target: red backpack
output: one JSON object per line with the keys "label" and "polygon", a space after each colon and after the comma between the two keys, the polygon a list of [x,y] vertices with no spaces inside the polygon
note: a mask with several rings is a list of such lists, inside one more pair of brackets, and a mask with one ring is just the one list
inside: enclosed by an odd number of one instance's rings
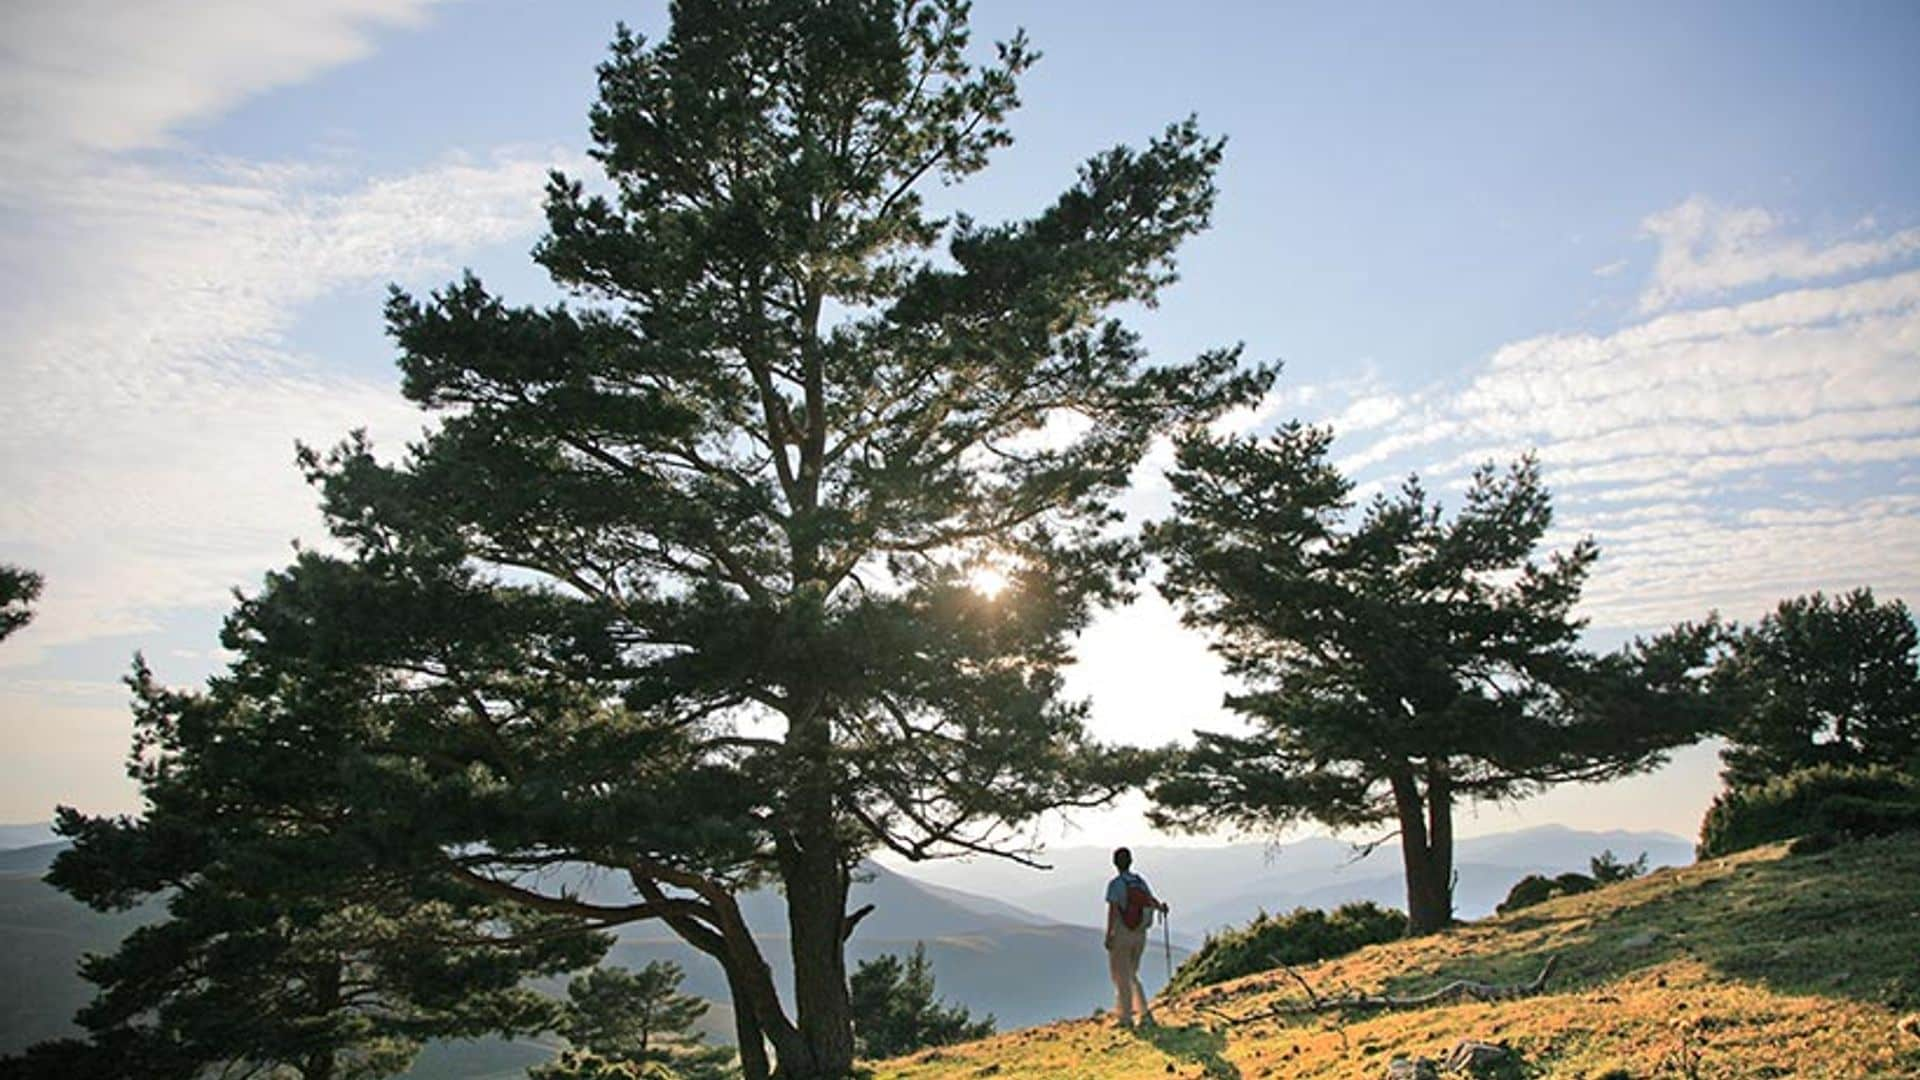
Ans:
{"label": "red backpack", "polygon": [[1121,907],[1120,917],[1123,925],[1129,929],[1138,929],[1142,926],[1148,910],[1155,906],[1154,898],[1143,886],[1140,879],[1127,873],[1125,899]]}

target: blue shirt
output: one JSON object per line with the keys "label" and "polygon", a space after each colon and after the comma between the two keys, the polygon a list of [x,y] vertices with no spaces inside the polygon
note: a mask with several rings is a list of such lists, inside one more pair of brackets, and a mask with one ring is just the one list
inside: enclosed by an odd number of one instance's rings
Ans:
{"label": "blue shirt", "polygon": [[[1152,895],[1152,891],[1143,877],[1131,872],[1123,872],[1111,879],[1106,888],[1106,903],[1124,910],[1126,903],[1126,895],[1130,885],[1138,888]],[[1141,928],[1151,925],[1154,909],[1148,908],[1144,912]]]}

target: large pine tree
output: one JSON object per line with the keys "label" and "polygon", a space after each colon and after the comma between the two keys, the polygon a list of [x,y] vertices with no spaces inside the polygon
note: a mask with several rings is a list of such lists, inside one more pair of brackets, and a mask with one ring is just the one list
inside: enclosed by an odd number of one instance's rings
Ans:
{"label": "large pine tree", "polygon": [[1609,779],[1653,766],[1667,749],[1697,739],[1711,722],[1696,687],[1713,628],[1686,626],[1603,657],[1581,649],[1574,608],[1597,551],[1589,540],[1545,558],[1535,554],[1552,520],[1549,496],[1533,460],[1477,471],[1457,512],[1448,516],[1415,480],[1356,509],[1350,481],[1327,460],[1331,431],[1291,424],[1267,439],[1189,437],[1179,446],[1173,518],[1150,527],[1150,541],[1167,566],[1163,591],[1181,607],[1186,623],[1208,630],[1229,671],[1246,685],[1226,703],[1252,723],[1251,734],[1204,733],[1152,791],[1162,824],[1267,829],[1313,819],[1341,829],[1393,825],[1402,850],[1411,933],[1433,932],[1451,920],[1453,809],[1457,801],[1518,799],[1560,782]]}
{"label": "large pine tree", "polygon": [[[344,558],[307,554],[234,613],[226,640],[277,693],[346,686],[284,788],[344,793],[336,838],[390,880],[449,883],[588,927],[655,918],[722,964],[731,990],[745,1072],[796,1077],[844,1076],[854,1060],[844,953],[849,872],[878,847],[912,858],[1023,850],[1019,826],[1048,809],[1100,804],[1142,777],[1141,755],[1094,744],[1083,731],[1084,706],[1059,695],[1070,641],[1099,605],[1122,598],[1140,557],[1113,504],[1154,437],[1200,424],[1263,391],[1271,372],[1242,369],[1235,349],[1155,367],[1111,309],[1150,301],[1171,279],[1175,247],[1207,223],[1221,146],[1180,122],[1139,150],[1116,148],[1087,161],[1072,187],[1032,218],[996,226],[929,215],[921,192],[984,168],[1033,54],[1017,36],[985,68],[972,67],[962,0],[683,0],[664,40],[618,35],[590,119],[604,186],[555,175],[538,259],[573,298],[562,307],[511,307],[470,276],[423,300],[396,292],[387,311],[409,397],[444,419],[398,462],[382,462],[358,436],[328,453],[302,451]],[[787,1001],[735,901],[741,890],[772,882],[784,892],[795,988]],[[1008,580],[998,593],[971,586],[983,563]],[[603,874],[599,888],[579,889],[583,866]],[[610,898],[606,873],[632,889]]]}

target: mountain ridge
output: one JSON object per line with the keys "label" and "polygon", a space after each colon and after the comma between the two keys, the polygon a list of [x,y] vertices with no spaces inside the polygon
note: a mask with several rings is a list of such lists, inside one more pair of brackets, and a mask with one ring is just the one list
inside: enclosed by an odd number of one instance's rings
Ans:
{"label": "mountain ridge", "polygon": [[[1335,906],[1346,899],[1376,899],[1404,907],[1404,891],[1381,893],[1379,882],[1400,876],[1397,847],[1384,844],[1365,859],[1355,860],[1353,844],[1317,835],[1279,845],[1247,842],[1207,847],[1133,846],[1135,866],[1174,907],[1174,933],[1196,943],[1199,935],[1252,920],[1260,911],[1285,911],[1297,906]],[[1607,849],[1629,861],[1645,850],[1651,868],[1691,863],[1692,841],[1665,832],[1618,830],[1591,831],[1551,824],[1461,839],[1454,854],[1469,892],[1455,910],[1464,919],[1488,915],[1514,882],[1530,873],[1553,874],[1587,869],[1588,861]],[[1112,875],[1109,848],[1080,846],[1049,850],[1050,870],[1037,871],[1002,860],[953,860],[898,869],[922,881],[951,886],[966,880],[982,891],[1048,918],[1074,925],[1097,925],[1105,880]],[[1464,868],[1477,868],[1470,880]]]}

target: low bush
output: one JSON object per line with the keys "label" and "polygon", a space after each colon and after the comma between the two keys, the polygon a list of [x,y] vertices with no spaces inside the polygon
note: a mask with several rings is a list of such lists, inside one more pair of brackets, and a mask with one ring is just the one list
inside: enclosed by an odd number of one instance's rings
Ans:
{"label": "low bush", "polygon": [[1920,780],[1902,771],[1882,766],[1852,768],[1822,765],[1789,773],[1763,784],[1724,791],[1715,799],[1703,821],[1696,853],[1699,858],[1712,858],[1774,842],[1823,833],[1831,839],[1884,834],[1920,827]]}
{"label": "low bush", "polygon": [[1555,881],[1551,878],[1537,874],[1528,874],[1515,883],[1504,900],[1496,906],[1496,914],[1505,914],[1541,903],[1557,895]]}
{"label": "low bush", "polygon": [[1622,861],[1609,849],[1589,860],[1590,874],[1571,872],[1551,877],[1536,874],[1524,877],[1511,888],[1507,897],[1496,908],[1496,914],[1506,914],[1558,897],[1589,892],[1599,887],[1639,877],[1646,873],[1648,860],[1646,852],[1632,861]]}
{"label": "low bush", "polygon": [[1244,927],[1209,936],[1204,945],[1182,963],[1167,988],[1172,993],[1274,968],[1283,964],[1305,964],[1340,956],[1365,946],[1404,937],[1407,923],[1405,913],[1366,902],[1344,904],[1332,912],[1302,907],[1282,916],[1262,915]]}
{"label": "low bush", "polygon": [[1815,810],[1822,828],[1838,835],[1857,838],[1888,835],[1920,828],[1920,789],[1911,800],[1879,799],[1847,795],[1836,795],[1824,800]]}
{"label": "low bush", "polygon": [[1510,890],[1508,895],[1496,908],[1496,914],[1507,914],[1558,897],[1593,891],[1599,884],[1593,877],[1575,872],[1570,872],[1551,877],[1534,874],[1521,878]]}

